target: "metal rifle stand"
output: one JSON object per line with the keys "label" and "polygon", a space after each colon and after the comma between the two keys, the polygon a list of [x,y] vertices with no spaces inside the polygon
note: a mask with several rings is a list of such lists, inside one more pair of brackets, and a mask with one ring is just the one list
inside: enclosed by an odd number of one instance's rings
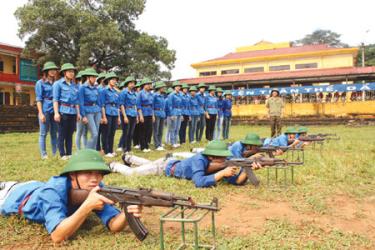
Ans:
{"label": "metal rifle stand", "polygon": [[[195,208],[191,208],[179,206],[176,206],[160,217],[160,249],[165,250],[164,233],[164,223],[169,222],[177,222],[181,223],[181,237],[182,241],[177,249],[183,249],[189,247],[191,247],[196,250],[200,248],[209,249],[216,249],[216,240],[215,217],[215,211],[205,210]],[[199,244],[199,233],[198,224],[208,213],[211,213],[211,226],[212,236],[213,240],[212,245]],[[189,223],[193,224],[193,230],[194,238],[193,243],[187,243],[185,235],[185,223]]]}
{"label": "metal rifle stand", "polygon": [[284,174],[283,183],[284,181],[284,187],[287,187],[287,173],[288,169],[290,171],[291,181],[291,185],[294,185],[294,166],[292,165],[278,165],[280,166],[268,167],[267,168],[267,184],[269,187],[270,183],[270,178],[271,180],[270,174],[271,168],[275,170],[275,181],[277,185],[279,183],[278,178],[278,169],[283,170]]}

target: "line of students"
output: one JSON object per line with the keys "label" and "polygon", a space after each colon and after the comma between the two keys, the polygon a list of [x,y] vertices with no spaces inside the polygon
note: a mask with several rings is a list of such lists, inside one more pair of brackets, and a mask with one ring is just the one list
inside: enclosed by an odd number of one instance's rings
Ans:
{"label": "line of students", "polygon": [[[185,85],[177,81],[173,83],[172,89],[167,89],[165,82],[156,82],[153,87],[153,81],[147,77],[137,83],[136,79],[130,75],[125,81],[118,84],[119,77],[113,72],[98,74],[92,67],[77,73],[76,66],[69,63],[63,64],[60,70],[61,76],[58,80],[58,68],[54,62],[46,62],[43,68],[43,78],[36,83],[36,94],[40,127],[40,133],[39,142],[42,159],[48,158],[46,150],[46,137],[49,130],[51,136],[52,152],[55,156],[58,147],[61,159],[68,160],[72,153],[73,134],[76,129],[76,136],[75,141],[78,149],[89,148],[104,152],[106,157],[114,157],[114,139],[117,127],[121,125],[122,133],[116,151],[131,152],[132,144],[144,152],[151,152],[150,145],[153,133],[153,142],[156,150],[160,151],[164,150],[162,141],[164,125],[167,127],[166,143],[176,148],[189,140],[190,143],[201,142],[205,126],[206,140],[220,139],[221,133],[223,139],[228,139],[230,123],[232,114],[232,98],[230,90],[225,92],[220,88],[210,85],[206,94],[207,85],[200,83],[198,87]],[[92,137],[87,138],[88,131]],[[187,127],[189,130],[187,139]]]}

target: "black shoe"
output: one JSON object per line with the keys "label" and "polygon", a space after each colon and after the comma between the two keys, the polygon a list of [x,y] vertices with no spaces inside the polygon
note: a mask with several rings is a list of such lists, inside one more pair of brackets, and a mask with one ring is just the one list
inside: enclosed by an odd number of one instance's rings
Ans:
{"label": "black shoe", "polygon": [[130,166],[131,166],[131,163],[127,161],[126,160],[126,155],[128,155],[124,153],[123,155],[122,153],[122,157],[121,157],[125,165]]}

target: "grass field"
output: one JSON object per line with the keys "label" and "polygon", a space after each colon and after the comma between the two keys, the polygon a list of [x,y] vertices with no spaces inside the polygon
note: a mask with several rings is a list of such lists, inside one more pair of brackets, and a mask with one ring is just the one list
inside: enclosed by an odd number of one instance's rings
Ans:
{"label": "grass field", "polygon": [[[222,208],[217,217],[218,249],[375,249],[375,127],[361,127],[327,126],[325,127],[311,127],[309,133],[337,133],[342,139],[338,141],[331,141],[325,144],[322,150],[309,148],[305,151],[305,165],[295,169],[295,185],[284,188],[277,185],[266,186],[266,170],[260,170],[256,173],[262,181],[261,187],[256,189],[250,185],[239,187],[230,186],[223,183],[214,188],[196,189],[192,182],[159,176],[137,177],[126,178],[117,173],[105,177],[105,184],[128,187],[150,187],[183,195],[190,195],[200,202],[208,202],[213,197],[218,197]],[[65,162],[54,158],[44,161],[40,160],[38,145],[38,133],[18,133],[14,134],[0,134],[0,180],[47,180],[50,176],[59,174]],[[143,221],[150,231],[149,237],[142,243],[138,242],[129,229],[117,234],[110,234],[93,215],[71,240],[59,247],[70,249],[159,249],[159,216],[167,209],[155,208],[144,208]],[[44,249],[54,247],[44,227],[14,216],[9,218],[0,217],[0,249]],[[234,126],[231,131],[231,141],[239,139],[249,132],[259,133],[263,138],[269,134],[268,127],[256,127]],[[166,228],[167,248],[174,249],[179,245],[179,226],[172,224]],[[201,238],[202,242],[209,242],[208,222],[204,222]],[[154,152],[147,154],[135,151],[137,155],[156,159],[166,154]],[[185,145],[177,151],[186,151],[190,149],[190,145]],[[121,132],[117,131],[116,138],[117,142]]]}

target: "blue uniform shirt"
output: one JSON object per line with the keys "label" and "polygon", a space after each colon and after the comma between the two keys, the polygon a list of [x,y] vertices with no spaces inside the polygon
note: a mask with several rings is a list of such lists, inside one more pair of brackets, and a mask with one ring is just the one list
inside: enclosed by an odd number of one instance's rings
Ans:
{"label": "blue uniform shirt", "polygon": [[180,93],[172,92],[173,93],[169,94],[167,102],[170,109],[170,116],[177,116],[182,115],[182,96]]}
{"label": "blue uniform shirt", "polygon": [[156,117],[165,118],[166,116],[166,110],[165,112],[166,106],[166,100],[164,94],[158,93],[158,92],[154,94],[153,100],[153,104],[154,114]]}
{"label": "blue uniform shirt", "polygon": [[189,107],[191,116],[199,116],[200,114],[200,108],[199,104],[198,99],[196,96],[192,97],[193,96],[189,96]]}
{"label": "blue uniform shirt", "polygon": [[232,115],[232,100],[224,99],[223,102],[223,113],[224,117],[231,117]]}
{"label": "blue uniform shirt", "polygon": [[238,141],[234,143],[229,147],[229,149],[231,152],[233,156],[233,158],[243,158],[243,152],[245,148],[243,144],[239,141]]}
{"label": "blue uniform shirt", "polygon": [[53,96],[52,91],[53,87],[53,83],[49,83],[48,81],[43,81],[43,79],[41,79],[36,83],[35,88],[36,101],[42,103],[42,111],[44,114],[47,113],[52,113],[54,112],[53,107]]}
{"label": "blue uniform shirt", "polygon": [[103,107],[105,107],[105,109],[106,115],[114,116],[118,116],[119,102],[119,95],[115,89],[114,88],[106,87],[100,92],[101,98],[101,102]]}
{"label": "blue uniform shirt", "polygon": [[223,103],[224,101],[222,97],[221,98],[217,98],[218,114],[219,117],[222,117],[223,115]]}
{"label": "blue uniform shirt", "polygon": [[[49,181],[45,183],[36,181],[27,183],[16,188],[10,192],[3,205],[0,213],[4,215],[18,214],[18,209],[21,203],[27,196],[31,195],[22,210],[24,218],[44,225],[50,235],[60,223],[66,218],[75,212],[76,209],[68,207],[68,193],[71,188],[71,182],[69,178],[65,176],[54,176],[49,179]],[[107,204],[103,206],[103,210],[95,212],[101,220],[104,225],[108,226],[108,223],[112,218],[120,213],[119,209]]]}
{"label": "blue uniform shirt", "polygon": [[182,99],[182,115],[188,116],[192,115],[190,113],[189,104],[190,96],[191,95],[187,94],[182,93],[181,95]]}
{"label": "blue uniform shirt", "polygon": [[207,175],[206,173],[209,163],[208,158],[199,153],[189,158],[179,161],[172,161],[168,162],[168,165],[166,171],[166,175],[170,177],[170,167],[175,163],[176,165],[174,173],[174,177],[187,179],[191,180],[195,183],[196,187],[208,187],[212,186],[216,184],[214,173]]}
{"label": "blue uniform shirt", "polygon": [[142,90],[138,93],[137,98],[137,109],[141,109],[142,111],[143,116],[152,116],[153,114],[153,107],[152,109],[153,101],[153,94],[149,91]]}
{"label": "blue uniform shirt", "polygon": [[218,114],[218,106],[217,97],[208,95],[210,96],[206,96],[205,101],[205,111],[209,113],[207,114]]}
{"label": "blue uniform shirt", "polygon": [[88,113],[96,113],[101,111],[102,104],[101,103],[101,99],[99,95],[99,91],[97,87],[96,86],[92,86],[88,83],[85,83],[79,87],[79,98],[80,112],[82,117],[83,117]]}
{"label": "blue uniform shirt", "polygon": [[200,115],[204,114],[205,112],[205,107],[204,109],[205,103],[205,98],[204,94],[203,94],[199,92],[199,93],[196,94],[198,100],[199,108]]}
{"label": "blue uniform shirt", "polygon": [[288,146],[288,136],[285,134],[283,134],[279,136],[274,138],[266,138],[264,141],[263,146],[276,146],[274,147],[283,146]]}
{"label": "blue uniform shirt", "polygon": [[79,86],[72,81],[70,84],[66,83],[65,78],[61,78],[53,84],[53,101],[55,101],[59,102],[59,112],[63,114],[77,114],[75,105],[78,105],[78,96]]}
{"label": "blue uniform shirt", "polygon": [[124,106],[126,115],[132,117],[137,117],[137,105],[136,107],[137,99],[137,93],[136,95],[135,91],[130,91],[130,90],[126,88],[120,94],[120,99],[119,97],[120,102],[121,103],[119,104]]}

